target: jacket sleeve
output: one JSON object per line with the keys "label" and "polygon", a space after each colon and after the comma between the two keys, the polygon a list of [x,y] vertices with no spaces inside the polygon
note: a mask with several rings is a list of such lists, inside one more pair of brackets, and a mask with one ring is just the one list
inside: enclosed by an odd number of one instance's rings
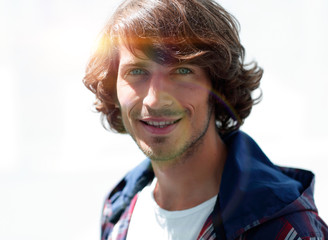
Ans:
{"label": "jacket sleeve", "polygon": [[328,228],[322,219],[318,216],[316,212],[312,211],[299,211],[271,220],[245,232],[241,238],[245,240],[264,240],[262,239],[271,240],[323,240],[328,239]]}

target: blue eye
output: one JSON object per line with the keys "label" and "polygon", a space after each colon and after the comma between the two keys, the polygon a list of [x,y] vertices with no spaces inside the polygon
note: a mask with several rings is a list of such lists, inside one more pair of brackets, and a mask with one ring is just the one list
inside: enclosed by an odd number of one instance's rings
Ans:
{"label": "blue eye", "polygon": [[192,71],[188,68],[178,68],[176,71],[177,74],[183,74],[181,75],[188,74],[192,73]]}
{"label": "blue eye", "polygon": [[129,74],[132,75],[142,75],[146,73],[144,70],[140,69],[134,69],[130,71]]}

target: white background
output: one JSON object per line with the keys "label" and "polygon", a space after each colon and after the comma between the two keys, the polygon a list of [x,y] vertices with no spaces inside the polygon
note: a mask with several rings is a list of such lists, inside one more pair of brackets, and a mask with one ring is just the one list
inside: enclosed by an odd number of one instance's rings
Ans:
{"label": "white background", "polygon": [[[82,84],[84,69],[96,38],[107,18],[119,2],[111,0],[0,0],[0,207],[0,239],[12,240],[65,239],[99,239],[99,226],[101,207],[105,194],[122,175],[144,158],[130,138],[105,131],[100,124],[99,115],[91,111],[94,97]],[[315,198],[321,216],[328,221],[327,193],[328,127],[327,65],[328,47],[328,1],[322,0],[247,0],[223,0],[222,5],[235,15],[241,24],[241,40],[246,49],[248,60],[255,60],[266,70],[262,82],[263,100],[254,110],[242,129],[254,137],[273,162],[282,165],[309,169],[316,174]]]}

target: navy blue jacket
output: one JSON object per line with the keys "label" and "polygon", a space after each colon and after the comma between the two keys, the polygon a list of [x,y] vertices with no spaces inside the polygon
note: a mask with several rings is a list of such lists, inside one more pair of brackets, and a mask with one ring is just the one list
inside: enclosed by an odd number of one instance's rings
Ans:
{"label": "navy blue jacket", "polygon": [[[237,131],[222,137],[228,149],[228,155],[222,177],[219,195],[213,211],[205,223],[198,239],[222,239],[278,240],[282,239],[293,240],[319,240],[328,239],[328,227],[319,217],[313,199],[314,175],[308,171],[297,169],[279,167],[270,162],[270,161],[251,137],[241,131]],[[151,182],[154,176],[150,161],[148,158],[127,174],[108,196],[105,202],[102,219],[102,239],[125,239],[138,192]]]}

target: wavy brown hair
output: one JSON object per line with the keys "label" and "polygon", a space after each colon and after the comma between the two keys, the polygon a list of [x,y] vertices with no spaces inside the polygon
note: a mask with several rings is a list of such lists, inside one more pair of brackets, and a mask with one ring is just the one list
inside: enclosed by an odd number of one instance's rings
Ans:
{"label": "wavy brown hair", "polygon": [[209,0],[127,0],[122,3],[110,19],[100,36],[99,45],[89,61],[83,82],[96,96],[95,106],[97,111],[101,112],[104,126],[108,123],[109,128],[120,133],[126,133],[121,117],[116,94],[116,83],[119,61],[119,45],[123,44],[135,54],[135,50],[139,49],[149,58],[164,64],[184,63],[186,62],[196,64],[206,71],[212,83],[212,93],[210,97],[211,101],[214,106],[217,126],[220,133],[226,133],[239,128],[250,113],[253,105],[260,100],[261,94],[256,98],[252,97],[253,90],[258,89],[263,72],[255,62],[248,64],[244,63],[245,50],[241,44],[238,33],[239,25],[238,21],[215,1]]}

